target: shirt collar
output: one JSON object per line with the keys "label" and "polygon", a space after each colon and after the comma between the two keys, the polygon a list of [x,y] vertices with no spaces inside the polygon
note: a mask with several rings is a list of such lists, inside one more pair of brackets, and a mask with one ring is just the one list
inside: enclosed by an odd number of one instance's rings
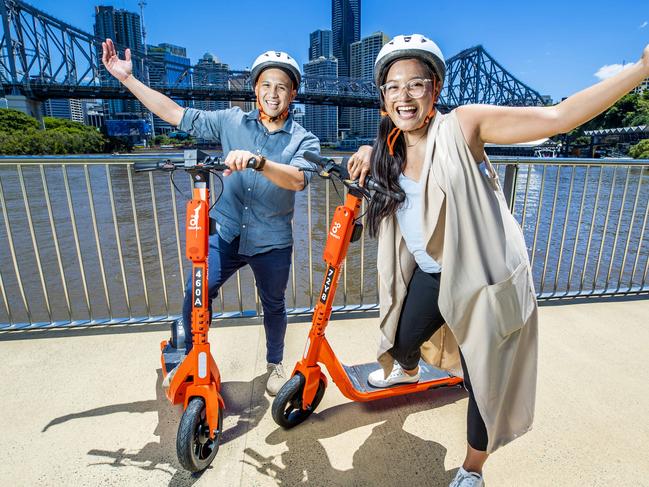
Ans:
{"label": "shirt collar", "polygon": [[[282,131],[292,135],[294,131],[294,123],[293,118],[291,112],[285,121],[284,126],[276,131],[277,132]],[[245,115],[248,120],[252,120],[256,121],[261,124],[259,120],[259,109],[255,109],[245,114]]]}

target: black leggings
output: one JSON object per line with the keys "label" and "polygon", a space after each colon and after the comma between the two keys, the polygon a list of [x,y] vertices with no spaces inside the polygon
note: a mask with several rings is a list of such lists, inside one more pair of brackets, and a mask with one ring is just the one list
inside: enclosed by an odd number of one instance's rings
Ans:
{"label": "black leggings", "polygon": [[[394,346],[389,352],[396,361],[406,370],[411,370],[416,368],[421,357],[420,347],[427,340],[445,323],[438,306],[439,289],[441,273],[429,274],[417,267],[408,286],[408,290],[401,313]],[[464,377],[464,385],[469,394],[469,400],[467,416],[467,441],[472,448],[481,451],[486,451],[488,441],[486,427],[477,407],[463,355],[460,353]]]}

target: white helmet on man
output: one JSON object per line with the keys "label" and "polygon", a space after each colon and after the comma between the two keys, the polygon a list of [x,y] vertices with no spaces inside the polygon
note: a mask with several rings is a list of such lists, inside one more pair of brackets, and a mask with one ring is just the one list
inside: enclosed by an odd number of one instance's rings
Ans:
{"label": "white helmet on man", "polygon": [[251,71],[251,77],[253,86],[255,85],[258,78],[262,71],[269,68],[277,68],[286,72],[294,83],[294,89],[298,90],[301,79],[301,74],[299,66],[295,60],[285,52],[271,50],[264,53],[257,57],[253,64]]}
{"label": "white helmet on man", "polygon": [[414,34],[410,35],[399,35],[394,38],[383,46],[376,59],[374,67],[374,77],[377,88],[382,84],[388,67],[393,61],[403,58],[414,58],[419,59],[429,64],[439,78],[441,84],[443,85],[446,70],[446,66],[443,54],[437,44],[431,40],[420,34]]}

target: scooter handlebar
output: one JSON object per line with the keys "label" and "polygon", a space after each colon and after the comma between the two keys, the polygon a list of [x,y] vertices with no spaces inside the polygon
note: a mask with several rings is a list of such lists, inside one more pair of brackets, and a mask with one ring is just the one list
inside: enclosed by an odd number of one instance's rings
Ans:
{"label": "scooter handlebar", "polygon": [[310,151],[305,151],[303,155],[306,160],[323,168],[327,167],[329,165],[336,163],[330,158],[320,156],[320,155]]}
{"label": "scooter handlebar", "polygon": [[[143,172],[159,170],[166,171],[172,171],[178,169],[189,169],[195,167],[202,167],[219,171],[223,171],[229,169],[228,166],[222,163],[220,158],[210,156],[196,164],[187,165],[185,161],[175,161],[167,160],[151,162],[134,162],[133,167],[135,172]],[[259,161],[254,157],[253,157],[248,160],[246,167],[249,168],[256,169]]]}
{"label": "scooter handlebar", "polygon": [[376,192],[395,200],[399,202],[403,202],[405,198],[405,194],[401,193],[397,193],[386,189],[369,176],[367,176],[365,182],[365,187]]}
{"label": "scooter handlebar", "polygon": [[[342,163],[339,165],[334,162],[332,158],[324,157],[309,151],[304,152],[304,158],[309,162],[313,163],[330,172],[335,172],[344,180],[351,179],[347,168],[348,158],[343,158]],[[365,179],[364,187],[393,199],[401,203],[405,199],[405,195],[388,190],[381,185],[368,175]]]}

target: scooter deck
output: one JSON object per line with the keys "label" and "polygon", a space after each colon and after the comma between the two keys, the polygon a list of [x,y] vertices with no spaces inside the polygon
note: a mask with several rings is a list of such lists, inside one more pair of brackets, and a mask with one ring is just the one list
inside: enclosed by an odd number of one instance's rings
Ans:
{"label": "scooter deck", "polygon": [[[343,367],[354,388],[360,392],[364,393],[378,391],[384,389],[372,387],[367,380],[370,373],[380,368],[380,365],[376,362],[349,366],[343,364]],[[426,363],[420,360],[419,364],[420,368],[420,378],[419,383],[431,382],[431,387],[435,387],[435,382],[453,377],[455,377],[444,370]],[[391,387],[398,387],[398,384]]]}
{"label": "scooter deck", "polygon": [[165,368],[165,375],[167,374],[174,368],[183,360],[185,356],[185,352],[184,348],[180,349],[175,348],[168,342],[162,351]]}

